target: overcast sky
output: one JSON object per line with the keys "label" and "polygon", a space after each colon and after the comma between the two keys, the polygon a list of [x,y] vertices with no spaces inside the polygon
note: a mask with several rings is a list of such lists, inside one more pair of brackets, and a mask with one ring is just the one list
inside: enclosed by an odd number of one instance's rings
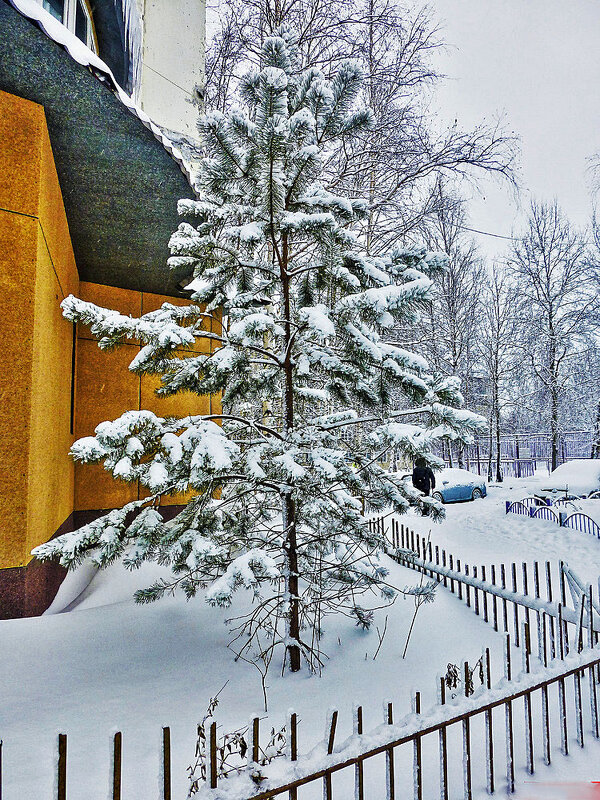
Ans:
{"label": "overcast sky", "polygon": [[[591,208],[588,158],[600,150],[600,0],[430,0],[432,9],[442,23],[442,34],[449,47],[436,58],[437,67],[448,76],[437,92],[436,104],[450,123],[457,117],[459,125],[468,126],[502,112],[509,128],[521,137],[521,171],[522,193],[518,203],[509,191],[489,182],[484,183],[482,196],[475,198],[470,208],[471,222],[474,227],[501,234],[510,234],[513,228],[518,229],[531,196],[550,200],[555,197],[571,219],[582,226],[588,223]],[[478,240],[486,253],[491,256],[504,250],[502,241],[480,236]]]}

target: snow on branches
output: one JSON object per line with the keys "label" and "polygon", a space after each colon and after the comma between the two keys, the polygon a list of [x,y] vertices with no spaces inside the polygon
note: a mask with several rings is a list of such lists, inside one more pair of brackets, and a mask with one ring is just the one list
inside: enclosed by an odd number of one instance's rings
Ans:
{"label": "snow on branches", "polygon": [[[237,590],[248,591],[253,599],[252,611],[237,620],[241,655],[259,633],[261,659],[281,644],[292,670],[299,669],[303,655],[314,669],[320,666],[319,643],[324,615],[334,612],[371,619],[361,597],[371,595],[374,605],[391,602],[399,589],[388,584],[382,534],[369,528],[367,514],[389,508],[401,513],[413,505],[439,517],[443,509],[380,466],[390,448],[411,459],[419,455],[438,467],[433,450],[439,439],[469,439],[482,420],[464,410],[457,381],[435,377],[422,357],[385,340],[390,327],[413,320],[431,296],[431,274],[444,267],[444,258],[420,248],[400,248],[374,256],[366,252],[352,227],[367,213],[362,198],[336,196],[320,182],[322,163],[332,142],[372,127],[372,114],[361,105],[361,74],[355,63],[343,62],[331,80],[314,68],[298,73],[294,34],[284,28],[264,43],[263,70],[250,73],[241,84],[239,103],[230,113],[210,112],[199,123],[206,151],[197,176],[198,199],[179,202],[179,213],[186,218],[171,238],[171,266],[193,269],[192,303],[185,308],[169,304],[136,320],[70,297],[63,302],[64,315],[89,326],[103,348],[116,347],[133,337],[143,345],[130,370],[160,376],[159,396],[186,392],[221,395],[223,413],[163,419],[147,411],[129,411],[73,445],[72,456],[84,462],[101,462],[118,480],[137,481],[152,495],[36,550],[40,558],[58,557],[69,566],[90,550],[101,566],[121,555],[130,568],[149,558],[171,567],[175,576],[137,593],[142,603],[180,587],[189,597],[202,589],[208,602],[226,607]],[[163,494],[192,492],[186,507],[167,524],[154,510]]]}

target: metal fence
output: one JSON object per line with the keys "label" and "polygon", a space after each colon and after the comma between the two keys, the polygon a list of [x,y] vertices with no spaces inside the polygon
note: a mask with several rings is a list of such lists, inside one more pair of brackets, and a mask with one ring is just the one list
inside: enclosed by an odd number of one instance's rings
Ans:
{"label": "metal fence", "polygon": [[[506,501],[506,512],[557,523],[561,526],[596,536],[600,539],[600,525],[591,517],[580,511],[575,510],[570,513],[566,511],[556,510],[549,501],[545,504],[540,502],[539,498],[531,497],[516,501]],[[553,505],[557,506],[564,505],[568,501],[559,498]]]}

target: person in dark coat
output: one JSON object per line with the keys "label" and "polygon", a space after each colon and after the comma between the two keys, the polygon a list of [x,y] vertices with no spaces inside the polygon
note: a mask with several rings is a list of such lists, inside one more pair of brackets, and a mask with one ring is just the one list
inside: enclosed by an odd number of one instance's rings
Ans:
{"label": "person in dark coat", "polygon": [[418,490],[429,496],[432,490],[435,489],[435,477],[433,471],[428,467],[424,458],[420,457],[416,459],[412,475],[412,485]]}

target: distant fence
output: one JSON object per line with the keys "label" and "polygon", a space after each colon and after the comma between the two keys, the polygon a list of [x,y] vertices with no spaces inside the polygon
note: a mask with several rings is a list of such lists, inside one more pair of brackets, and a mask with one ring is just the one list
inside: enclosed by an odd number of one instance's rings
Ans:
{"label": "distant fence", "polygon": [[570,502],[568,498],[560,498],[554,502],[554,506],[540,502],[539,498],[531,497],[516,501],[506,501],[506,513],[512,513],[536,519],[541,519],[559,524],[561,527],[565,527],[595,536],[600,538],[600,526],[595,520],[584,513],[576,510],[571,512],[555,510],[556,506]]}
{"label": "distant fence", "polygon": [[[501,461],[509,464],[513,462],[526,461],[545,466],[550,470],[552,465],[552,438],[546,433],[521,433],[504,434],[500,438],[500,453]],[[594,434],[590,431],[567,431],[560,434],[556,455],[558,465],[574,459],[594,457],[597,446]],[[490,443],[488,437],[477,437],[473,444],[461,446],[461,458],[470,464],[469,468],[474,470],[477,463],[482,465],[482,473],[486,471],[490,453]],[[491,445],[493,465],[497,457],[497,448],[495,440]],[[457,454],[453,454],[455,467]]]}
{"label": "distant fence", "polygon": [[[528,458],[526,459],[509,459],[503,458],[501,462],[501,472],[503,477],[511,477],[518,478],[534,476],[536,467],[536,461]],[[487,458],[483,457],[478,459],[465,456],[463,459],[464,468],[481,476],[488,476],[488,463]],[[496,468],[495,460],[492,464],[492,472],[495,476]],[[444,463],[446,467],[451,467],[450,461],[446,458]],[[456,468],[458,465],[455,459],[451,465]]]}

